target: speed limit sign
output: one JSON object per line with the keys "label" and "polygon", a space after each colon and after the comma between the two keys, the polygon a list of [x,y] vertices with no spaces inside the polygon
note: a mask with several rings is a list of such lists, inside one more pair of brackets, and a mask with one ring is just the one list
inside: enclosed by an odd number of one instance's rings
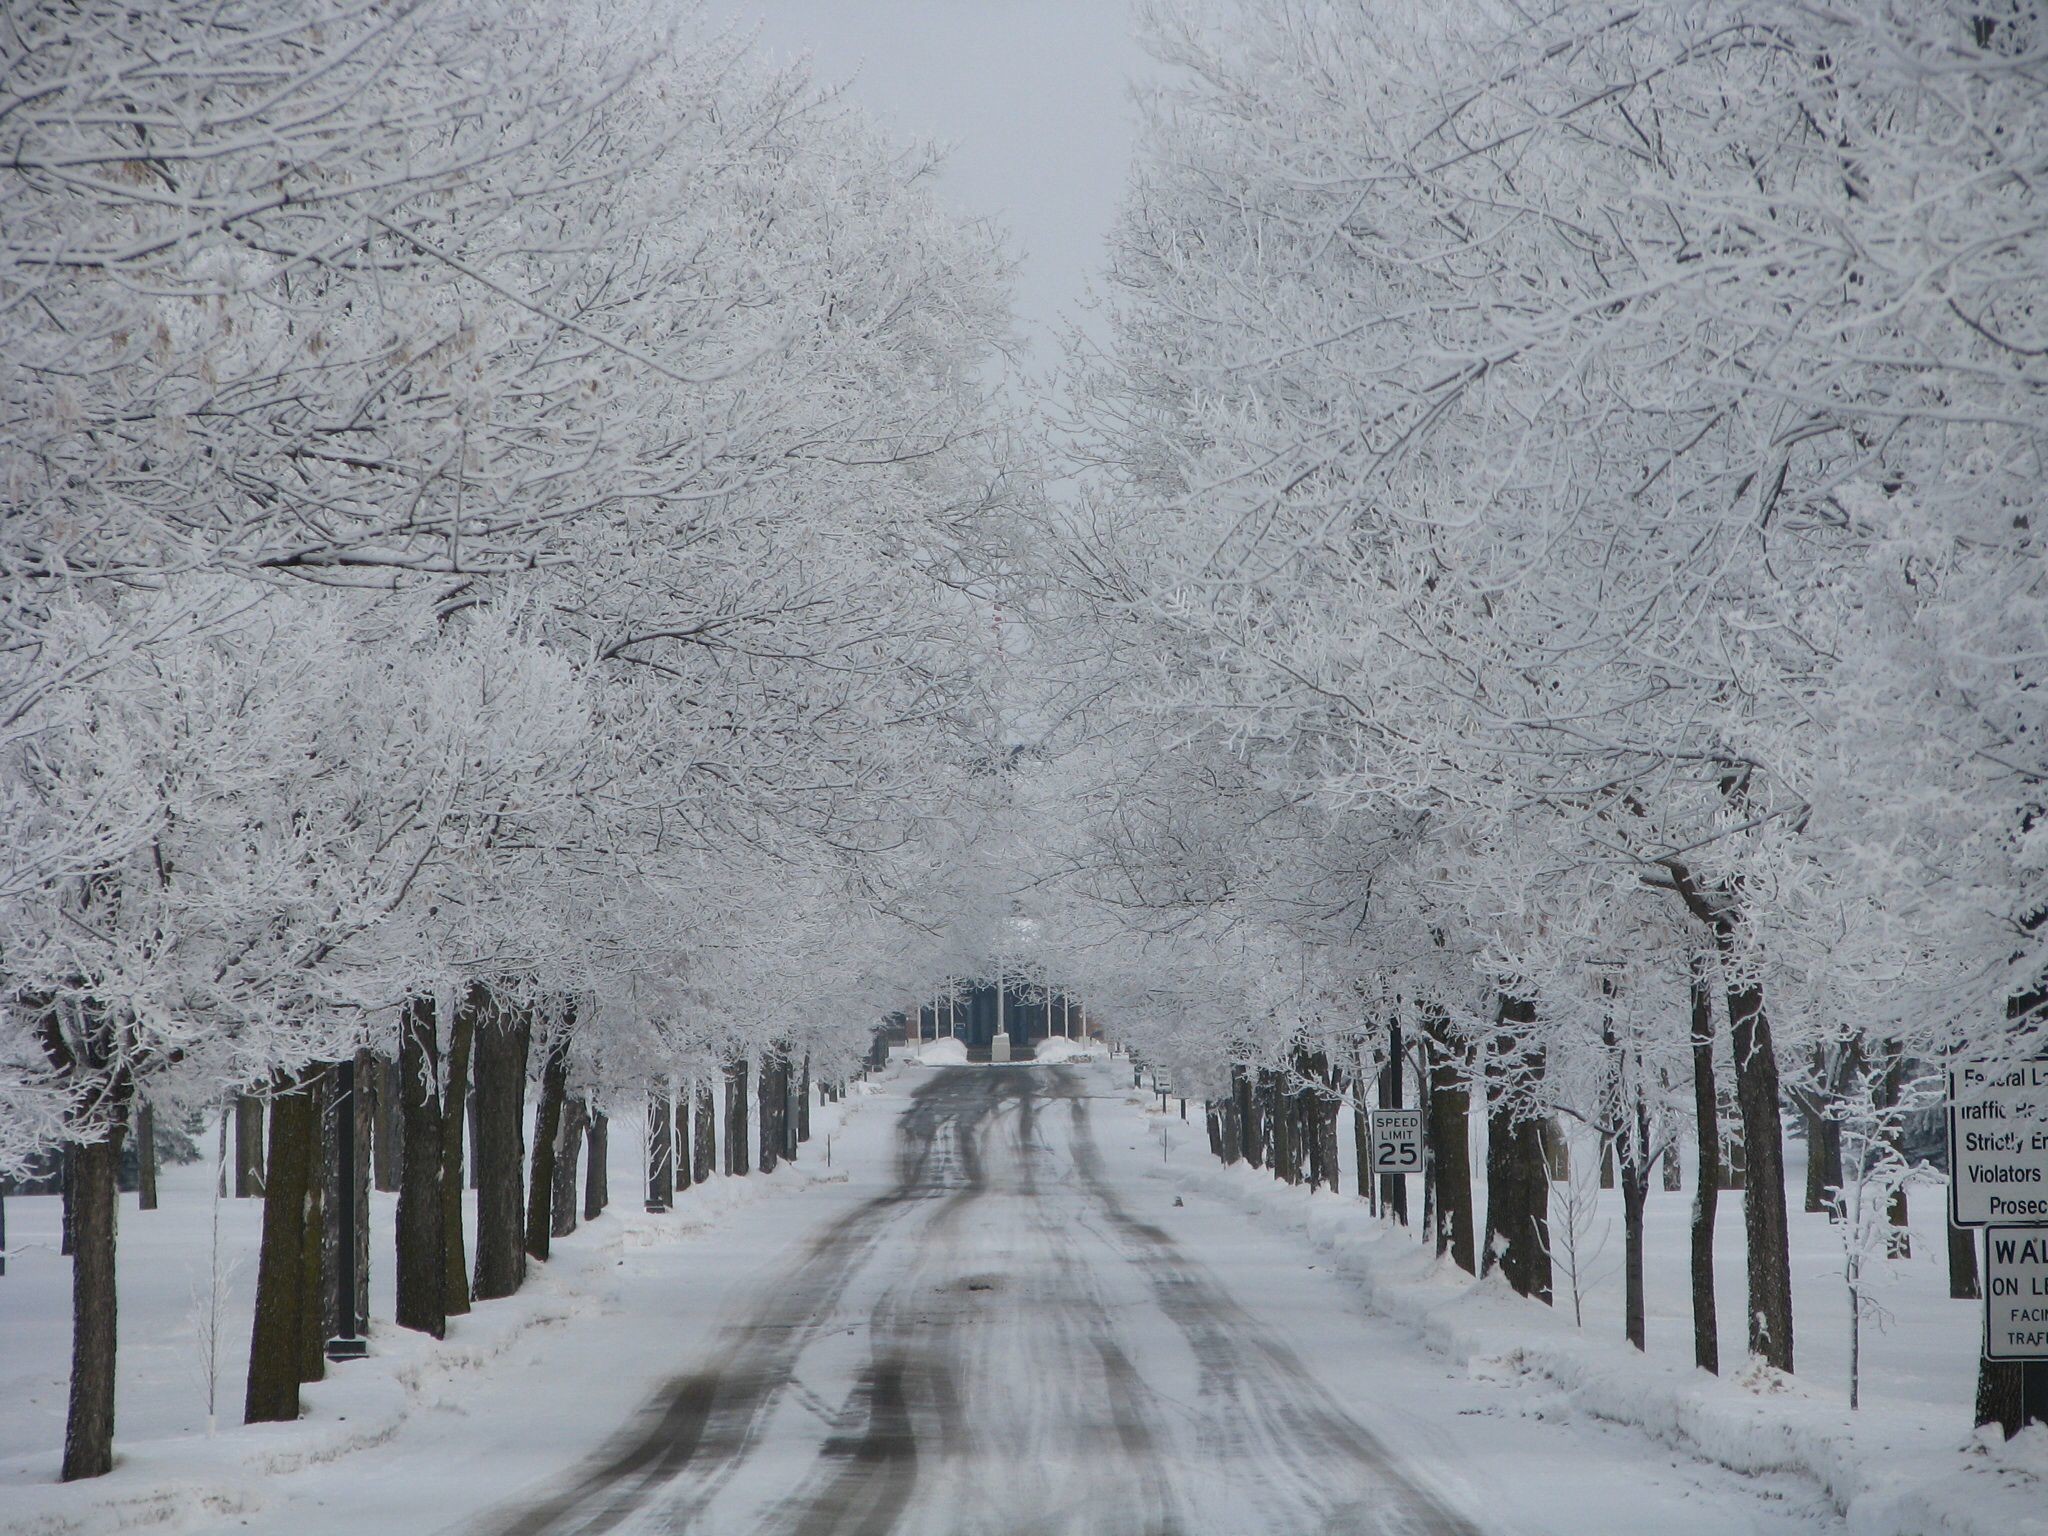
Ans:
{"label": "speed limit sign", "polygon": [[1378,1174],[1412,1174],[1422,1172],[1422,1112],[1418,1109],[1375,1109],[1371,1118],[1371,1140],[1374,1172]]}

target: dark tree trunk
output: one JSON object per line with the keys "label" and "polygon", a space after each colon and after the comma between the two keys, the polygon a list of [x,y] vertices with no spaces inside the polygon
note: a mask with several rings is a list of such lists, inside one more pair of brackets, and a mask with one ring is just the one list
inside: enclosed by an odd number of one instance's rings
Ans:
{"label": "dark tree trunk", "polygon": [[1952,1299],[1977,1299],[1981,1296],[1976,1257],[1976,1245],[1973,1231],[1947,1222],[1947,1245],[1950,1292]]}
{"label": "dark tree trunk", "polygon": [[1238,1104],[1241,1143],[1245,1161],[1254,1168],[1264,1167],[1266,1160],[1266,1135],[1254,1076],[1242,1065],[1233,1065],[1232,1070]]}
{"label": "dark tree trunk", "polygon": [[264,1195],[264,1102],[250,1094],[238,1094],[236,1100],[235,1115],[237,1152],[234,1192],[236,1198],[256,1198]]}
{"label": "dark tree trunk", "polygon": [[359,1336],[367,1333],[369,1320],[370,1260],[370,1201],[371,1173],[367,1151],[373,1142],[375,1117],[374,1081],[379,1063],[367,1049],[358,1052],[355,1061],[352,1124],[356,1154],[352,1161],[354,1181],[353,1230],[350,1239],[353,1249],[354,1294],[350,1301],[354,1309],[354,1332]]}
{"label": "dark tree trunk", "polygon": [[690,1083],[686,1080],[679,1083],[674,1100],[672,1126],[672,1158],[677,1196],[687,1191],[693,1186],[695,1178],[692,1150],[692,1095]]}
{"label": "dark tree trunk", "polygon": [[[491,1010],[489,994],[480,983],[471,983],[453,1015],[445,1070],[442,1074],[440,1192],[443,1227],[442,1252],[444,1307],[445,1316],[463,1316],[471,1310],[470,1275],[463,1220],[464,1180],[463,1132],[471,1106],[470,1086],[477,1025]],[[472,1146],[468,1161],[473,1168],[476,1156]]]}
{"label": "dark tree trunk", "polygon": [[1719,1106],[1715,1077],[1712,993],[1706,972],[1707,958],[1699,955],[1693,962],[1690,979],[1690,1039],[1692,1047],[1697,1168],[1691,1228],[1691,1283],[1696,1365],[1718,1375],[1718,1328],[1713,1246],[1719,1189],[1721,1184]]}
{"label": "dark tree trunk", "polygon": [[402,1149],[396,1221],[396,1321],[399,1326],[439,1338],[445,1336],[447,1282],[443,1180],[444,1160],[444,1120],[439,1069],[438,1008],[432,997],[415,996],[402,1009],[398,1063]]}
{"label": "dark tree trunk", "polygon": [[481,1022],[474,1042],[477,1133],[473,1161],[478,1176],[476,1252],[472,1298],[478,1301],[510,1296],[519,1290],[526,1275],[526,1259],[521,1237],[524,1097],[531,1016],[522,1008],[499,1005]]}
{"label": "dark tree trunk", "polygon": [[[1403,1107],[1403,1074],[1404,1044],[1399,1021],[1390,1020],[1388,1025],[1389,1039],[1389,1058],[1382,1072],[1379,1086],[1381,1108],[1396,1109]],[[1382,1175],[1381,1203],[1402,1226],[1408,1223],[1407,1181],[1405,1175]]]}
{"label": "dark tree trunk", "polygon": [[75,1157],[71,1146],[65,1146],[59,1150],[60,1215],[60,1257],[72,1257],[75,1252],[75,1231],[73,1190]]}
{"label": "dark tree trunk", "polygon": [[749,1172],[750,1156],[747,1101],[748,1095],[748,1064],[745,1057],[737,1057],[726,1065],[725,1137],[726,1141],[726,1174],[733,1176],[743,1176]]}
{"label": "dark tree trunk", "polygon": [[763,1174],[775,1171],[783,1141],[780,1119],[783,1096],[779,1080],[782,1067],[782,1058],[778,1049],[771,1049],[765,1052],[759,1064],[756,1086],[757,1107],[759,1124],[759,1169]]}
{"label": "dark tree trunk", "polygon": [[1357,1188],[1361,1196],[1371,1200],[1377,1188],[1371,1149],[1369,1090],[1373,1077],[1366,1069],[1365,1042],[1360,1039],[1353,1041],[1354,1048],[1350,1078],[1350,1098],[1353,1111],[1354,1147],[1357,1175]]}
{"label": "dark tree trunk", "polygon": [[1272,1069],[1262,1069],[1260,1075],[1261,1097],[1269,1130],[1269,1158],[1275,1179],[1291,1184],[1299,1182],[1300,1170],[1294,1151],[1292,1117],[1279,1073]]}
{"label": "dark tree trunk", "polygon": [[586,1100],[578,1094],[569,1098],[564,1105],[553,1171],[553,1189],[551,1237],[563,1237],[573,1233],[578,1223],[577,1180],[580,1153],[588,1120]]}
{"label": "dark tree trunk", "polygon": [[1980,1357],[1973,1418],[1978,1426],[1998,1425],[2008,1440],[2016,1435],[2026,1422],[2025,1381],[2026,1364],[2014,1361],[1992,1361]]}
{"label": "dark tree trunk", "polygon": [[528,1186],[525,1245],[529,1258],[544,1261],[549,1257],[553,1221],[554,1173],[564,1106],[566,1099],[571,1020],[565,1018],[557,1029],[545,1053],[536,1108],[535,1129]]}
{"label": "dark tree trunk", "polygon": [[311,1101],[314,1131],[314,1152],[309,1164],[306,1186],[306,1221],[302,1237],[298,1361],[301,1383],[316,1382],[325,1378],[325,1342],[338,1330],[339,1308],[328,1281],[338,1270],[339,1231],[329,1187],[339,1152],[333,1067],[322,1063],[310,1072],[305,1091]]}
{"label": "dark tree trunk", "polygon": [[[1625,1337],[1639,1351],[1646,1351],[1646,1297],[1644,1263],[1644,1220],[1649,1172],[1641,1160],[1641,1144],[1624,1152],[1620,1173],[1624,1211],[1625,1249]],[[1648,1129],[1645,1124],[1642,1135],[1647,1139]]]}
{"label": "dark tree trunk", "polygon": [[584,1218],[590,1221],[602,1214],[608,1204],[608,1117],[602,1109],[592,1110],[587,1130],[587,1156],[584,1198]]}
{"label": "dark tree trunk", "polygon": [[1747,1162],[1742,1137],[1740,1118],[1732,1094],[1717,1098],[1723,1131],[1720,1165],[1723,1191],[1744,1192],[1747,1180]]}
{"label": "dark tree trunk", "polygon": [[700,1078],[695,1089],[693,1168],[693,1182],[702,1184],[713,1175],[717,1167],[716,1111],[712,1081]]}
{"label": "dark tree trunk", "polygon": [[103,1140],[74,1148],[70,1157],[69,1198],[73,1246],[72,1281],[73,1340],[62,1477],[66,1482],[103,1475],[112,1469],[115,1416],[117,1334],[116,1216],[118,1199],[117,1180],[122,1134],[118,1120]]}
{"label": "dark tree trunk", "polygon": [[303,1294],[310,1177],[316,1140],[315,1104],[301,1084],[271,1100],[263,1218],[245,1409],[245,1423],[295,1421],[300,1411],[299,1351],[302,1313],[309,1301]]}
{"label": "dark tree trunk", "polygon": [[1451,1035],[1448,1015],[1433,1006],[1423,1015],[1430,1042],[1429,1125],[1428,1136],[1438,1208],[1438,1255],[1449,1252],[1455,1264],[1468,1273],[1476,1273],[1474,1205],[1471,1178],[1469,1130],[1470,1090],[1458,1067],[1463,1053]]}
{"label": "dark tree trunk", "polygon": [[395,1194],[399,1187],[402,1141],[401,1109],[403,1097],[396,1059],[378,1057],[375,1064],[372,1094],[374,1125],[371,1142],[372,1178],[376,1191]]}
{"label": "dark tree trunk", "polygon": [[1789,1373],[1794,1369],[1793,1313],[1777,1063],[1761,982],[1746,982],[1730,989],[1728,1006],[1746,1165],[1744,1211],[1748,1254],[1749,1348],[1772,1366]]}
{"label": "dark tree trunk", "polygon": [[798,1144],[811,1139],[811,1097],[812,1093],[811,1060],[808,1051],[803,1057],[796,1099],[797,1111],[795,1138]]}
{"label": "dark tree trunk", "polygon": [[[1888,1041],[1881,1046],[1873,1084],[1873,1095],[1876,1106],[1885,1112],[1880,1133],[1885,1145],[1904,1158],[1903,1128],[1896,1113],[1903,1091],[1905,1067],[1903,1046],[1897,1041]],[[1891,1192],[1888,1203],[1888,1219],[1891,1230],[1887,1235],[1887,1255],[1894,1258],[1910,1258],[1911,1247],[1907,1190],[1902,1183]]]}
{"label": "dark tree trunk", "polygon": [[153,1107],[146,1100],[138,1102],[134,1116],[136,1141],[138,1210],[158,1210],[158,1161]]}
{"label": "dark tree trunk", "polygon": [[1497,1264],[1515,1292],[1547,1302],[1553,1299],[1548,1226],[1549,1165],[1545,1155],[1543,1120],[1535,1088],[1544,1073],[1542,1048],[1530,1044],[1536,1018],[1533,1000],[1503,994],[1498,1005],[1499,1028],[1488,1073],[1488,1240],[1482,1262],[1486,1270]]}
{"label": "dark tree trunk", "polygon": [[673,1204],[675,1196],[674,1165],[669,1097],[665,1091],[656,1089],[649,1092],[646,1114],[648,1157],[646,1203],[651,1210],[666,1210]]}

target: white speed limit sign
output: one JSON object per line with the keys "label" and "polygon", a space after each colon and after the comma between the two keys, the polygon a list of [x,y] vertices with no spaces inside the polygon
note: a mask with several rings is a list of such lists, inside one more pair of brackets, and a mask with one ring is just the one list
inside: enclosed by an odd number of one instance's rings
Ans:
{"label": "white speed limit sign", "polygon": [[1418,1109],[1375,1109],[1371,1117],[1371,1140],[1374,1172],[1378,1174],[1413,1174],[1422,1172],[1422,1112]]}

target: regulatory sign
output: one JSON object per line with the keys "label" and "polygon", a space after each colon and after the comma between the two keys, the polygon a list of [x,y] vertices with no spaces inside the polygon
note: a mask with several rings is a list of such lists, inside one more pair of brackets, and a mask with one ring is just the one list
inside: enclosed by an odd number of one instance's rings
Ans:
{"label": "regulatory sign", "polygon": [[1371,1115],[1371,1134],[1374,1172],[1380,1174],[1410,1174],[1422,1171],[1422,1113],[1420,1109],[1374,1109]]}
{"label": "regulatory sign", "polygon": [[2048,1360],[2048,1230],[2033,1228],[1988,1227],[1985,1233],[1986,1258],[1985,1275],[1986,1319],[1984,1354],[1988,1360],[2019,1361]]}
{"label": "regulatory sign", "polygon": [[1958,1226],[2048,1224],[2048,1063],[2031,1063],[2007,1068],[1961,1067],[1950,1072],[1949,1138],[1952,1219]]}
{"label": "regulatory sign", "polygon": [[1170,1071],[1162,1069],[1153,1071],[1153,1092],[1163,1097],[1173,1093],[1172,1078]]}

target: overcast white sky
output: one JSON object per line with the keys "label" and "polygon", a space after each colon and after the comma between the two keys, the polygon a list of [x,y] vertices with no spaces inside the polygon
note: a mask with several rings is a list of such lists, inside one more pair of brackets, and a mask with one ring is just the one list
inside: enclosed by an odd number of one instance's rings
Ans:
{"label": "overcast white sky", "polygon": [[1130,157],[1132,123],[1126,81],[1142,67],[1128,0],[708,0],[712,17],[758,24],[761,48],[776,57],[810,54],[821,80],[851,80],[853,99],[907,136],[933,138],[952,146],[943,187],[963,211],[998,219],[1022,263],[1016,299],[1031,372],[1044,373],[1058,358],[1054,327],[1074,314],[1087,282],[1096,274]]}

